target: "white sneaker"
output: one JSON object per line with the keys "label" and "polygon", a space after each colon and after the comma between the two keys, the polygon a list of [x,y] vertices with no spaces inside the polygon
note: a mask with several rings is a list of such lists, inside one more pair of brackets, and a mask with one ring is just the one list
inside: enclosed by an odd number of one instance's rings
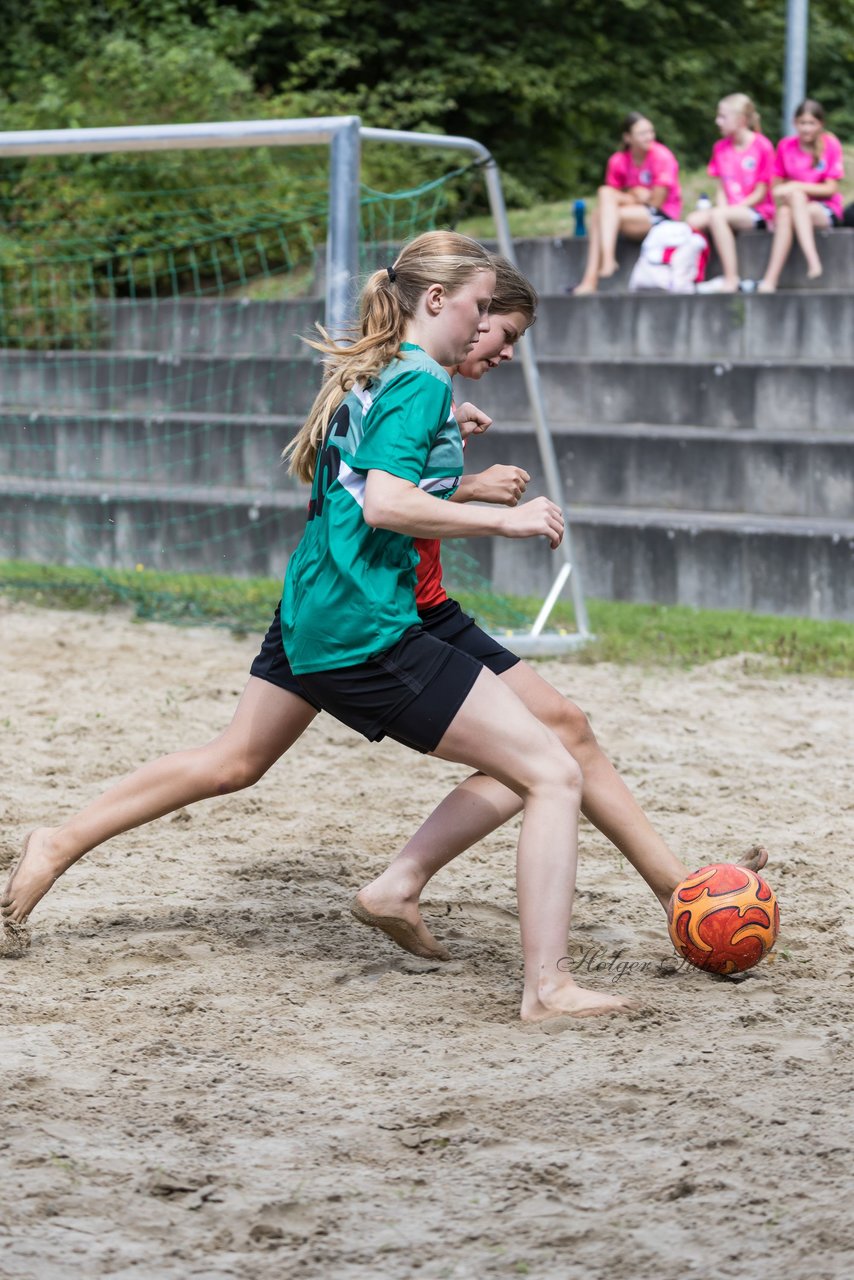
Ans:
{"label": "white sneaker", "polygon": [[727,292],[723,275],[699,282],[695,288],[696,293],[701,294],[711,294]]}

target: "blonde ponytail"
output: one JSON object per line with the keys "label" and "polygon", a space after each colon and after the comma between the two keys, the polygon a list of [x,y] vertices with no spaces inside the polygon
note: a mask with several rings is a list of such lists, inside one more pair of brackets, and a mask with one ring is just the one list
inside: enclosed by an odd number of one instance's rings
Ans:
{"label": "blonde ponytail", "polygon": [[431,284],[439,283],[452,294],[478,272],[493,269],[490,255],[476,241],[453,232],[434,231],[419,236],[404,247],[391,267],[372,272],[361,293],[358,331],[346,345],[336,343],[320,325],[321,340],[307,340],[309,345],[324,355],[325,377],[305,423],[281,455],[289,460],[289,473],[309,484],[313,478],[318,449],[334,411],[355,384],[367,385],[398,355],[409,322],[415,316],[420,298]]}

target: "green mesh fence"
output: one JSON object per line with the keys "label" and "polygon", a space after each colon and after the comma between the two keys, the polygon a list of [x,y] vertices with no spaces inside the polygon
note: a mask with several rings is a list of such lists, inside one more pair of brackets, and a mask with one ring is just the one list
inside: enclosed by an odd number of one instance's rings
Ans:
{"label": "green mesh fence", "polygon": [[[327,211],[327,164],[316,148],[34,159],[0,165],[0,587],[64,603],[125,600],[146,617],[211,621],[255,629],[266,626],[287,556],[303,530],[306,495],[279,464],[280,451],[301,423],[319,383],[319,362],[301,340],[323,316],[323,272]],[[479,195],[479,173],[456,169],[413,190],[384,193],[365,187],[361,197],[363,266],[368,271],[414,233],[448,224]],[[449,543],[444,556],[448,579],[476,598],[483,617],[513,627],[524,620],[511,601],[494,597],[473,559]]]}

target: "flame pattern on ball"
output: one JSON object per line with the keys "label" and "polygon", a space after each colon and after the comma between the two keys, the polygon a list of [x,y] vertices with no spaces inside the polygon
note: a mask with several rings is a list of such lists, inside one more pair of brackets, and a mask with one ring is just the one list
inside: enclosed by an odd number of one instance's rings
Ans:
{"label": "flame pattern on ball", "polygon": [[696,967],[723,975],[748,969],[755,965],[772,949],[779,930],[779,910],[774,893],[764,879],[746,868],[726,862],[703,867],[685,879],[674,891],[668,909],[668,926],[671,939],[677,951]]}

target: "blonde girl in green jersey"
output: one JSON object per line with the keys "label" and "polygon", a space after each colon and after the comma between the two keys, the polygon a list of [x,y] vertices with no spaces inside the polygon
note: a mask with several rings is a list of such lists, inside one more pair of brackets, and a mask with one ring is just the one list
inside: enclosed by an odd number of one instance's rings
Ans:
{"label": "blonde girl in green jersey", "polygon": [[444,368],[462,363],[488,325],[488,311],[496,280],[490,259],[478,244],[453,233],[433,232],[411,241],[391,267],[372,274],[361,298],[360,338],[348,347],[326,344],[327,376],[307,422],[290,449],[293,472],[313,485],[306,532],[288,564],[281,610],[284,645],[295,675],[311,700],[370,739],[389,736],[415,749],[468,765],[500,781],[521,798],[524,807],[517,857],[517,885],[524,964],[521,1017],[532,1022],[564,1014],[584,1017],[627,1009],[621,997],[584,990],[563,972],[575,879],[581,771],[554,733],[534,717],[506,684],[472,657],[422,630],[414,606],[414,539],[468,535],[546,538],[554,549],[563,537],[563,514],[548,498],[497,510],[444,502],[462,472],[463,454],[459,431],[451,429],[451,381]]}

